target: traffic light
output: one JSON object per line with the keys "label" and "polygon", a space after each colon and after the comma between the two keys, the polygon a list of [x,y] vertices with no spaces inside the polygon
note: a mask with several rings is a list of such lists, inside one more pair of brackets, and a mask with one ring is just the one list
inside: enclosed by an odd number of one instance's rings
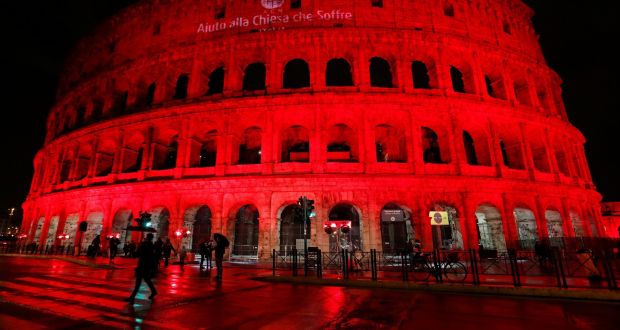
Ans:
{"label": "traffic light", "polygon": [[295,218],[300,221],[305,221],[304,206],[304,199],[305,198],[301,197],[298,200],[297,207],[294,208]]}
{"label": "traffic light", "polygon": [[314,204],[314,200],[305,199],[306,205],[306,214],[308,218],[311,218],[315,216],[314,208],[315,210]]}
{"label": "traffic light", "polygon": [[138,227],[146,228],[151,226],[151,214],[147,212],[140,212],[139,214],[139,218],[135,218],[136,223],[137,221]]}

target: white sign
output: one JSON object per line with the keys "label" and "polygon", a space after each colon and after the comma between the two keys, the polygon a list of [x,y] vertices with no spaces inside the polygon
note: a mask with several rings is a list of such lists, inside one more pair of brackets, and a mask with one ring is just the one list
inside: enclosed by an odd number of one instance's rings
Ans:
{"label": "white sign", "polygon": [[200,23],[197,29],[197,33],[210,33],[237,28],[256,28],[262,31],[275,30],[281,30],[286,28],[289,24],[319,22],[342,21],[351,21],[354,17],[352,12],[338,9],[328,10],[322,10],[320,9],[313,12],[303,12],[301,11],[289,14],[260,14],[250,17],[235,17],[228,21],[220,20],[213,22]]}

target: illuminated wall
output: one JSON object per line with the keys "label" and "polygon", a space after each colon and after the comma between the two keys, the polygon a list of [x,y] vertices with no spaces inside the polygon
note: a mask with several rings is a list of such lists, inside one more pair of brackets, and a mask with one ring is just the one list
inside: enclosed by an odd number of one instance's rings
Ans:
{"label": "illuminated wall", "polygon": [[[231,237],[233,254],[243,257],[268,257],[272,248],[288,251],[303,234],[289,207],[303,194],[316,201],[317,214],[310,227],[310,244],[326,250],[338,245],[322,229],[324,220],[353,220],[354,248],[395,251],[411,239],[421,239],[424,248],[478,248],[478,244],[501,249],[507,246],[530,248],[536,238],[554,237],[597,236],[601,234],[599,195],[594,188],[583,149],[584,136],[568,122],[561,96],[561,79],[546,64],[530,20],[533,12],[518,0],[430,1],[186,1],[142,2],[125,9],[79,43],[70,57],[48,120],[46,142],[34,159],[35,171],[30,194],[24,205],[25,219],[22,231],[42,245],[52,219],[58,216],[57,232],[64,231],[69,217],[71,230],[75,231],[74,214],[80,222],[101,219],[101,237],[120,230],[143,210],[154,213],[159,237],[173,237],[176,230],[189,229],[194,233],[182,242],[189,248],[216,231]],[[448,211],[449,225],[431,227],[429,211]],[[405,215],[396,221],[382,221],[381,214],[398,208]],[[138,236],[122,232],[124,242]],[[38,219],[46,220],[41,230],[35,230]],[[77,244],[80,235],[69,233]]]}

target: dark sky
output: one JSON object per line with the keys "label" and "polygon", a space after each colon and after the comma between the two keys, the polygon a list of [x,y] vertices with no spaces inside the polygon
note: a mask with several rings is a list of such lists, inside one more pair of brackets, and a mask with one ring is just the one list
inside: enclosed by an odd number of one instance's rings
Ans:
{"label": "dark sky", "polygon": [[[2,159],[0,166],[0,211],[12,206],[20,207],[28,191],[33,172],[32,161],[36,151],[43,145],[45,118],[53,103],[57,81],[66,55],[78,38],[90,32],[96,24],[127,4],[136,1],[128,0],[85,0],[37,1],[1,1],[0,6],[3,59],[3,77],[8,84],[1,88],[4,107],[0,110]],[[618,164],[611,162],[612,154],[618,154],[620,140],[617,135],[618,121],[611,119],[618,109],[618,75],[615,71],[618,52],[611,49],[616,44],[619,20],[617,4],[610,4],[609,0],[586,1],[568,0],[564,1],[528,0],[528,4],[536,11],[534,22],[546,57],[551,67],[557,71],[564,80],[564,97],[571,122],[583,132],[587,139],[586,151],[595,183],[606,200],[620,200],[620,173]]]}

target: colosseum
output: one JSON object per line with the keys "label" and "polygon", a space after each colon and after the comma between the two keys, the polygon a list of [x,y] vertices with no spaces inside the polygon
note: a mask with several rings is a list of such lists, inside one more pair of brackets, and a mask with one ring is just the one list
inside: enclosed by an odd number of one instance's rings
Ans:
{"label": "colosseum", "polygon": [[[161,0],[137,2],[110,18],[78,43],[68,59],[58,89],[56,102],[48,116],[46,141],[34,160],[35,173],[24,209],[23,237],[41,246],[81,246],[84,250],[96,236],[120,235],[123,243],[140,240],[140,233],[127,230],[141,211],[149,212],[158,236],[192,249],[215,232],[224,233],[231,240],[230,259],[257,260],[268,258],[272,250],[289,251],[307,237],[309,245],[332,251],[342,247],[342,240],[324,230],[324,226],[345,221],[351,224],[345,247],[364,250],[397,251],[412,239],[420,240],[424,249],[530,249],[536,239],[597,236],[602,232],[599,193],[595,190],[584,153],[585,137],[569,123],[562,100],[561,79],[546,63],[531,21],[534,12],[519,0],[355,0]],[[304,235],[304,222],[295,215],[299,196],[314,200],[316,211]]]}

